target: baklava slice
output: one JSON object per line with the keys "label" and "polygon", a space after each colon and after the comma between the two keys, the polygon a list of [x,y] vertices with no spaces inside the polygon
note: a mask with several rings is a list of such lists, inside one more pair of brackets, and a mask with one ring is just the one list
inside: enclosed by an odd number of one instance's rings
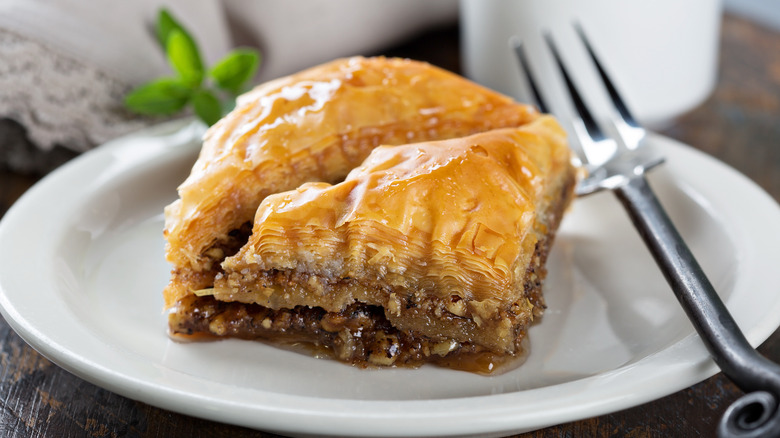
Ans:
{"label": "baklava slice", "polygon": [[520,355],[527,327],[545,309],[540,287],[545,276],[544,263],[564,211],[572,198],[575,174],[563,132],[552,118],[544,116],[522,127],[501,129],[456,139],[378,148],[340,184],[306,183],[294,190],[267,196],[258,208],[249,242],[225,261],[213,287],[198,291],[202,308],[196,313],[172,312],[171,330],[180,335],[210,335],[308,344],[339,359],[356,365],[417,365],[428,362],[489,373],[494,363]]}
{"label": "baklava slice", "polygon": [[373,148],[381,144],[395,145],[418,141],[453,138],[502,127],[520,126],[539,116],[533,109],[429,64],[409,60],[358,57],[338,60],[261,85],[239,98],[236,108],[206,132],[201,153],[189,176],[178,189],[179,199],[165,209],[166,258],[173,266],[170,282],[164,292],[166,307],[177,305],[194,290],[210,287],[223,259],[233,254],[246,242],[257,207],[267,195],[296,188],[304,182],[316,181],[337,183],[366,158]]}

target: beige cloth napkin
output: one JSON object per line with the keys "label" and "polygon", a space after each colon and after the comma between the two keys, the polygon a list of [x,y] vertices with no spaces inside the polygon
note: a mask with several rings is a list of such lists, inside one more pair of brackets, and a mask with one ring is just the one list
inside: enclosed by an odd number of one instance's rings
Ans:
{"label": "beige cloth napkin", "polygon": [[264,81],[339,57],[370,54],[396,43],[426,28],[457,20],[458,0],[298,0],[290,1],[268,0],[224,0],[226,14],[235,44],[247,44],[259,47],[264,55],[259,78]]}

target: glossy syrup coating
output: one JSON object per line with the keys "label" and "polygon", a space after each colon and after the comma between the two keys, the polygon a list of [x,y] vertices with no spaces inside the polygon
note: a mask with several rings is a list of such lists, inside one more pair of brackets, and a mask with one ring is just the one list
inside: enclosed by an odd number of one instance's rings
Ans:
{"label": "glossy syrup coating", "polygon": [[239,98],[237,108],[206,132],[201,153],[189,176],[179,188],[179,199],[166,208],[166,257],[173,266],[171,281],[165,291],[166,308],[195,290],[210,286],[222,260],[236,251],[247,236],[238,231],[252,220],[259,204],[267,195],[292,189],[306,182],[317,181],[336,183],[361,163],[375,147],[438,139],[453,138],[502,127],[523,125],[539,117],[533,109],[429,64],[409,60],[376,58],[350,58],[338,60],[261,85]]}
{"label": "glossy syrup coating", "polygon": [[356,302],[383,308],[386,318],[400,331],[412,330],[425,336],[481,345],[493,351],[512,351],[521,332],[533,318],[534,310],[530,292],[537,293],[533,276],[539,267],[537,246],[553,232],[570,196],[575,174],[563,131],[551,117],[545,116],[520,128],[506,128],[455,139],[376,148],[362,165],[352,170],[342,183],[308,183],[290,191],[267,196],[258,209],[251,238],[238,254],[225,260],[212,295],[219,300],[254,303],[274,309],[307,306],[338,312]]}

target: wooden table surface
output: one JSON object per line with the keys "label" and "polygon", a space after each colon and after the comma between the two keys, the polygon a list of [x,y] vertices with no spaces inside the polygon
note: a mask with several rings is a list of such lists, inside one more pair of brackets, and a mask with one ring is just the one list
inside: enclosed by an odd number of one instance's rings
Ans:
{"label": "wooden table surface", "polygon": [[[114,437],[118,436],[167,437],[270,437],[275,435],[180,415],[120,396],[81,380],[58,367],[33,350],[0,318],[0,437]],[[698,108],[680,118],[662,133],[703,150],[732,166],[756,182],[776,200],[780,200],[780,34],[743,19],[726,15],[723,26],[719,80],[713,95]],[[599,417],[556,426],[522,436],[556,437],[605,436],[676,436],[713,437],[718,418],[741,393],[728,379],[719,374],[685,390],[637,407]],[[453,70],[458,70],[458,36],[456,27],[425,34],[413,42],[393,49],[385,53],[423,59]],[[37,178],[0,170],[0,217]],[[780,363],[780,331],[776,331],[758,350],[773,360]]]}

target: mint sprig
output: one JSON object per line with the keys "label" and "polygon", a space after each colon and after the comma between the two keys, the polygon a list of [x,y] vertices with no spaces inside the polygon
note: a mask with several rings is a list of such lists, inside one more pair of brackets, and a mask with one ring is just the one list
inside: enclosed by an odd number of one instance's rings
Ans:
{"label": "mint sprig", "polygon": [[245,83],[250,80],[256,71],[260,61],[259,53],[257,51],[248,49],[236,49],[228,54],[211,68],[209,74],[220,88],[228,91],[234,94],[240,93]]}
{"label": "mint sprig", "polygon": [[254,76],[260,63],[260,54],[256,50],[245,48],[234,49],[227,54],[213,66],[207,70],[202,60],[199,49],[193,37],[166,9],[161,9],[158,14],[156,29],[157,40],[164,51],[175,76],[158,78],[134,89],[125,96],[124,104],[130,110],[136,113],[146,115],[170,115],[180,111],[191,105],[196,115],[209,126],[215,124],[235,103],[235,98],[243,91]]}

